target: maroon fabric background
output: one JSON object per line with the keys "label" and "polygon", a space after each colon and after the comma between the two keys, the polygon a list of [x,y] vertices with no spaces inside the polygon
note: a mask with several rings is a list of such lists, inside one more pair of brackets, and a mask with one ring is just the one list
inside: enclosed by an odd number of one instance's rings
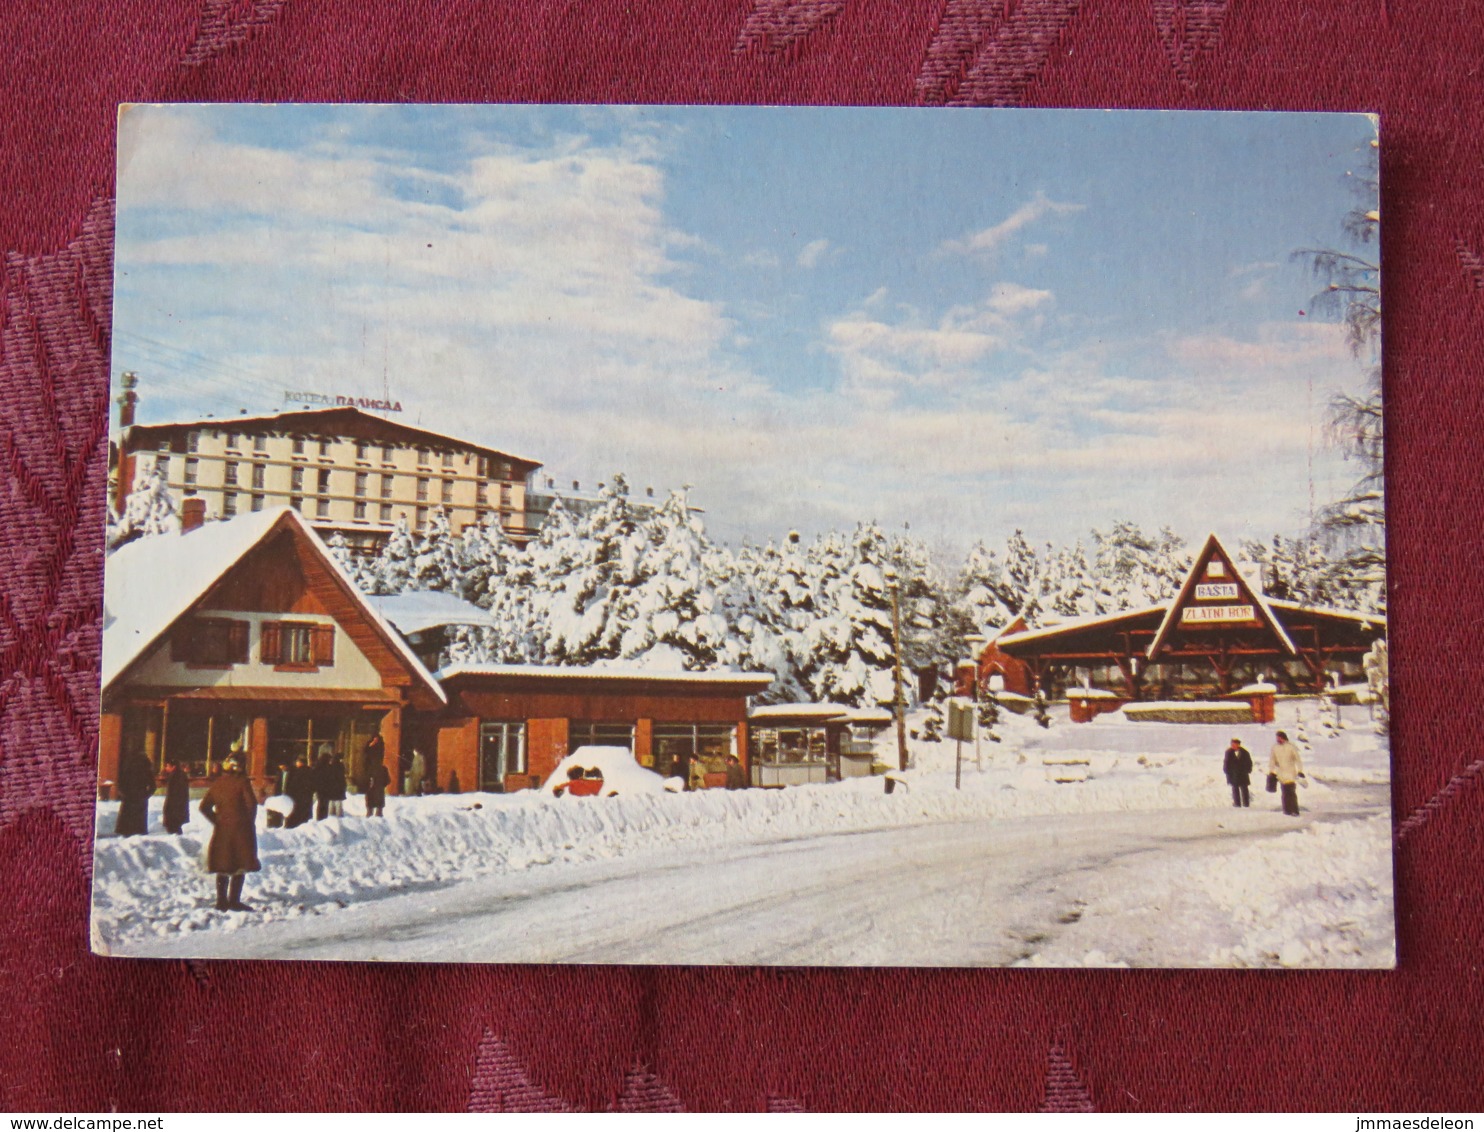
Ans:
{"label": "maroon fabric background", "polygon": [[[1484,8],[1462,0],[945,0],[892,4],[871,0],[357,0],[22,0],[0,14],[0,54],[7,75],[0,118],[0,435],[0,1110],[686,1108],[1480,1109],[1484,1104],[1481,662],[1484,652],[1481,401],[1484,397]],[[1382,121],[1400,969],[1390,973],[727,970],[187,963],[96,959],[86,949],[110,314],[115,104],[175,100],[773,102],[1377,110]]]}

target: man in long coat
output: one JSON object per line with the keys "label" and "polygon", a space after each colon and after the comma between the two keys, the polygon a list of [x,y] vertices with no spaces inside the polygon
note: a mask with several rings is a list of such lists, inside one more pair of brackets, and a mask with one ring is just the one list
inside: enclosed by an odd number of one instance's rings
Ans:
{"label": "man in long coat", "polygon": [[261,868],[256,845],[255,816],[258,801],[252,784],[241,770],[240,761],[229,757],[224,764],[224,772],[208,789],[199,806],[200,811],[214,826],[206,853],[206,871],[216,874],[217,910],[252,911],[241,899],[245,874]]}
{"label": "man in long coat", "polygon": [[1297,796],[1297,781],[1306,778],[1298,748],[1289,741],[1286,731],[1278,731],[1270,757],[1268,772],[1276,776],[1281,787],[1282,810],[1285,815],[1299,816],[1300,812]]}
{"label": "man in long coat", "polygon": [[368,762],[362,789],[364,794],[366,816],[383,816],[387,789],[391,782],[391,776],[382,758],[374,757],[373,748],[369,743],[366,749]]}
{"label": "man in long coat", "polygon": [[293,766],[285,773],[284,792],[292,801],[292,808],[285,823],[285,828],[294,828],[305,823],[313,816],[313,807],[315,792],[314,776],[307,759],[304,755],[300,755]]}
{"label": "man in long coat", "polygon": [[163,811],[163,822],[167,831],[174,835],[179,835],[189,820],[189,776],[185,768],[175,761],[167,761],[166,767],[167,771],[166,788]]}
{"label": "man in long coat", "polygon": [[1233,738],[1224,756],[1224,774],[1231,788],[1234,807],[1250,807],[1250,777],[1253,767],[1251,755],[1242,745],[1238,738]]}
{"label": "man in long coat", "polygon": [[126,756],[121,760],[117,785],[120,802],[115,828],[116,836],[129,836],[147,833],[148,803],[157,786],[154,767],[144,754],[137,752]]}

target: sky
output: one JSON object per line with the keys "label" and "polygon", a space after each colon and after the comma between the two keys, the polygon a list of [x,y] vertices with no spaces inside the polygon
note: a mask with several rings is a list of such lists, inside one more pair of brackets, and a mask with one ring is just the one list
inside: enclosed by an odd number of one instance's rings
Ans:
{"label": "sky", "polygon": [[621,471],[638,491],[689,486],[713,536],[736,545],[876,521],[954,551],[1022,529],[1033,541],[1067,543],[1121,520],[1173,528],[1193,543],[1213,529],[1229,542],[1300,532],[1312,513],[1357,478],[1323,427],[1332,395],[1362,388],[1368,364],[1353,357],[1335,318],[1309,309],[1319,285],[1293,251],[1338,245],[1376,134],[1371,119],[1355,115],[839,108],[182,105],[128,107],[120,118],[113,373],[139,373],[141,422],[277,411],[291,389],[400,400],[402,420],[540,461],[558,484],[591,487]]}

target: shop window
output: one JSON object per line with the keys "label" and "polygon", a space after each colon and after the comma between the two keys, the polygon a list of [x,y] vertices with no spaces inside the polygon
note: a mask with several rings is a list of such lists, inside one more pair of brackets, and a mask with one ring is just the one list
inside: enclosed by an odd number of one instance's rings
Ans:
{"label": "shop window", "polygon": [[277,621],[263,623],[261,642],[261,660],[264,664],[286,669],[309,670],[334,665],[335,625],[315,622]]}
{"label": "shop window", "polygon": [[755,764],[776,766],[793,765],[824,765],[828,762],[826,731],[822,728],[757,728],[752,733],[752,755]]}
{"label": "shop window", "polygon": [[727,757],[734,753],[734,727],[727,725],[703,724],[655,724],[652,737],[653,769],[665,777],[680,776],[689,779],[697,768],[704,774],[725,774]]}
{"label": "shop window", "polygon": [[192,666],[205,667],[227,667],[248,661],[249,622],[224,618],[195,618],[179,627],[172,636],[172,659]]}
{"label": "shop window", "polygon": [[225,759],[234,756],[246,762],[249,756],[250,719],[244,716],[221,713],[197,714],[173,710],[167,723],[163,727],[165,737],[161,760],[174,760],[183,764],[192,778],[205,778],[217,773]]}
{"label": "shop window", "polygon": [[612,746],[624,748],[633,752],[634,725],[626,723],[610,723],[586,721],[573,721],[569,727],[569,753],[582,746]]}

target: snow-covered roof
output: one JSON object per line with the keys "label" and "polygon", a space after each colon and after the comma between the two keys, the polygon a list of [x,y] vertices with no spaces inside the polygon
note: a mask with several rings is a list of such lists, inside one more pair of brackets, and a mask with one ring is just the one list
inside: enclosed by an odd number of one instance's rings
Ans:
{"label": "snow-covered roof", "polygon": [[888,723],[894,718],[889,710],[881,708],[863,708],[831,703],[787,703],[756,706],[749,713],[749,718],[756,720],[808,718],[824,721],[843,720],[858,723]]}
{"label": "snow-covered roof", "polygon": [[1343,610],[1331,607],[1317,606],[1289,600],[1268,597],[1264,599],[1271,608],[1307,613],[1356,621],[1368,626],[1385,627],[1387,623],[1386,614],[1364,613]]}
{"label": "snow-covered roof", "polygon": [[1067,699],[1095,700],[1127,699],[1127,697],[1111,691],[1097,688],[1076,688],[1067,690],[1066,695]]}
{"label": "snow-covered roof", "polygon": [[1076,629],[1097,627],[1125,620],[1164,612],[1168,606],[1168,601],[1157,604],[1105,614],[1065,619],[1055,624],[1003,635],[996,640],[996,644],[1012,644],[1034,640],[1048,636],[1062,634]]}
{"label": "snow-covered roof", "polygon": [[209,591],[210,587],[282,522],[294,525],[310,542],[326,566],[339,577],[354,600],[411,669],[443,703],[447,700],[441,688],[404,640],[361,593],[298,511],[282,506],[209,523],[191,531],[167,533],[141,538],[121,547],[106,558],[102,645],[102,684],[105,689]]}
{"label": "snow-covered roof", "polygon": [[455,595],[440,591],[412,591],[391,595],[367,595],[367,602],[403,634],[410,635],[441,627],[452,626],[496,626],[495,618],[487,611]]}
{"label": "snow-covered roof", "polygon": [[1198,576],[1218,552],[1224,563],[1230,566],[1259,614],[1259,619],[1267,625],[1290,656],[1298,656],[1298,650],[1283,625],[1274,615],[1259,587],[1252,584],[1235,568],[1235,560],[1227,551],[1216,534],[1212,532],[1208,536],[1200,552],[1196,555],[1177,595],[1168,605],[1161,623],[1145,653],[1146,658],[1153,662],[1160,654],[1167,638],[1174,628],[1176,616],[1183,608],[1198,584]]}
{"label": "snow-covered roof", "polygon": [[577,681],[583,680],[656,681],[705,685],[769,685],[775,678],[772,673],[725,670],[715,671],[682,671],[646,668],[634,665],[602,664],[587,666],[567,666],[473,662],[459,662],[441,669],[433,675],[442,682],[460,676],[520,677],[554,678]]}

